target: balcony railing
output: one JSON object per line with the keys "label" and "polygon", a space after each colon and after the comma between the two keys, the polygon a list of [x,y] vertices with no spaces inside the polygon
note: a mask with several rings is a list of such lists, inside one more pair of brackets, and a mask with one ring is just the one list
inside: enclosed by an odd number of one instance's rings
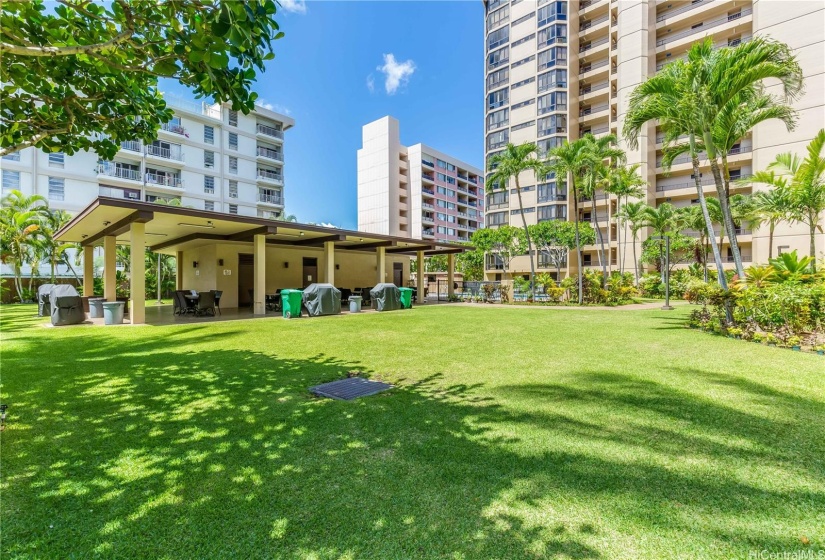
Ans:
{"label": "balcony railing", "polygon": [[102,175],[135,181],[141,181],[141,174],[139,170],[119,167],[110,162],[101,162],[98,165],[97,173]]}
{"label": "balcony railing", "polygon": [[284,180],[282,174],[269,170],[259,168],[257,171],[257,175],[258,179],[264,179],[278,181]]}
{"label": "balcony railing", "polygon": [[276,161],[283,162],[283,156],[282,152],[259,146],[257,148],[257,155],[261,157],[265,157]]}
{"label": "balcony railing", "polygon": [[580,129],[580,136],[584,136],[586,134],[590,134],[594,136],[605,133],[609,132],[609,126],[602,126],[602,127],[587,129]]}
{"label": "balcony railing", "polygon": [[256,130],[258,134],[261,134],[275,138],[282,139],[284,138],[284,134],[282,130],[279,130],[273,127],[261,124],[257,124]]}
{"label": "balcony railing", "polygon": [[429,203],[423,202],[422,203],[422,208],[434,209],[434,205]]}
{"label": "balcony railing", "polygon": [[[728,39],[714,43],[714,50],[724,47],[733,47],[752,40],[752,36],[746,35],[747,36],[738,37],[734,39]],[[686,56],[682,56],[680,57],[672,58],[657,64],[656,69],[657,72],[663,69],[668,64],[677,60],[681,60],[686,58]]]}
{"label": "balcony railing", "polygon": [[422,160],[422,164],[423,164],[432,168],[436,167],[435,166],[433,162],[423,159]]}
{"label": "balcony railing", "polygon": [[434,220],[435,222],[434,216],[430,215],[422,214],[422,221],[428,222],[430,223],[434,223]]}
{"label": "balcony railing", "polygon": [[609,65],[609,60],[606,59],[599,62],[589,64],[580,66],[579,71],[579,75],[582,75],[593,70],[607,66]]}
{"label": "balcony railing", "polygon": [[422,230],[422,235],[433,236],[435,235],[435,230],[432,228],[425,228],[423,229]]}
{"label": "balcony railing", "polygon": [[[752,262],[752,258],[750,254],[740,253],[741,260],[744,262]],[[728,255],[724,257],[725,261],[726,262],[731,263],[736,261],[732,255]]]}
{"label": "balcony railing", "polygon": [[161,124],[161,130],[181,135],[186,136],[186,129],[181,125],[170,122]]}
{"label": "balcony railing", "polygon": [[562,201],[567,201],[567,193],[552,193],[544,195],[539,194],[537,201],[539,203],[551,202]]}
{"label": "balcony railing", "polygon": [[433,195],[435,194],[433,190],[431,189],[422,188],[422,192],[426,194]]}
{"label": "balcony railing", "polygon": [[[749,145],[744,147],[738,147],[731,149],[728,153],[728,155],[738,155],[744,153],[748,153],[752,151],[752,149]],[[671,163],[671,165],[677,165],[691,162],[693,160],[689,154],[676,157]],[[703,152],[698,155],[700,161],[703,161],[707,159],[706,154]],[[661,167],[664,159],[660,157],[657,160],[657,167]]]}
{"label": "balcony railing", "polygon": [[283,197],[281,196],[269,194],[259,193],[257,198],[258,202],[260,202],[278,205],[283,205]]}
{"label": "balcony railing", "polygon": [[423,173],[422,174],[422,178],[426,180],[433,181],[435,180],[435,176],[431,174]]}
{"label": "balcony railing", "polygon": [[[692,181],[665,185],[656,185],[656,192],[664,192],[674,190],[686,189],[688,188],[695,189],[695,181],[691,180]],[[712,178],[705,178],[700,180],[700,184],[702,187],[715,185],[714,179]],[[749,179],[753,174],[745,174],[738,177],[731,177],[732,182],[742,179]],[[736,185],[730,185],[733,187]]]}
{"label": "balcony railing", "polygon": [[747,8],[735,13],[704,23],[699,27],[691,28],[675,34],[665,36],[658,40],[656,44],[657,47],[666,45],[667,43],[684,38],[711,28],[717,27],[738,19],[752,13],[752,9]]}
{"label": "balcony railing", "polygon": [[706,5],[710,3],[710,0],[693,0],[693,2],[678,8],[671,9],[657,15],[656,22],[659,23],[666,19],[692,10],[703,5]]}
{"label": "balcony railing", "polygon": [[[682,234],[689,237],[698,238],[702,235],[706,235],[706,232],[701,232],[694,230],[684,230]],[[735,230],[737,236],[752,235],[752,230],[746,228],[736,227]],[[721,233],[721,229],[714,229],[714,237],[719,237]]]}
{"label": "balcony railing", "polygon": [[606,103],[594,106],[579,110],[579,116],[585,116],[603,111],[609,109],[609,104]]}
{"label": "balcony railing", "polygon": [[158,157],[178,161],[184,161],[184,155],[179,147],[175,148],[165,148],[161,146],[153,145],[146,145],[147,154]]}
{"label": "balcony railing", "polygon": [[147,184],[163,186],[181,188],[183,183],[181,177],[177,175],[168,174],[164,175],[146,173],[145,178]]}
{"label": "balcony railing", "polygon": [[471,183],[476,184],[478,183],[478,179],[479,178],[470,176],[468,180]]}
{"label": "balcony railing", "polygon": [[579,53],[583,53],[588,51],[596,47],[600,46],[609,42],[609,37],[604,38],[600,39],[591,42],[585,45],[580,46]]}
{"label": "balcony railing", "polygon": [[125,141],[121,142],[121,149],[131,151],[137,152],[141,152],[143,146],[141,140],[131,140],[129,141]]}
{"label": "balcony railing", "polygon": [[579,30],[580,32],[589,29],[589,28],[604,22],[608,21],[610,15],[605,15],[600,17],[599,17],[592,20],[581,22]]}
{"label": "balcony railing", "polygon": [[203,115],[220,120],[221,116],[221,112],[220,105],[214,104],[209,104],[205,102],[198,102],[190,101],[178,96],[167,93],[163,95],[167,105],[174,107],[193,113]]}
{"label": "balcony railing", "polygon": [[579,94],[582,95],[608,88],[609,86],[609,82],[604,82],[604,83],[592,85],[587,85],[580,87]]}

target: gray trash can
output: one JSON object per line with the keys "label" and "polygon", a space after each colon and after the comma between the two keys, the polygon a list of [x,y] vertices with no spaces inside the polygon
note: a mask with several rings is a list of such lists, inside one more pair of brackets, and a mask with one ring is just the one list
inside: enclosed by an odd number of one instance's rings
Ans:
{"label": "gray trash can", "polygon": [[361,311],[362,301],[362,296],[350,296],[348,302],[349,300],[349,308],[351,313],[357,313]]}
{"label": "gray trash can", "polygon": [[105,298],[100,297],[98,298],[89,298],[89,318],[100,318],[104,317],[103,306],[104,301],[105,303]]}
{"label": "gray trash can", "polygon": [[125,302],[102,302],[104,322],[105,325],[111,325],[122,324],[124,319],[124,314]]}

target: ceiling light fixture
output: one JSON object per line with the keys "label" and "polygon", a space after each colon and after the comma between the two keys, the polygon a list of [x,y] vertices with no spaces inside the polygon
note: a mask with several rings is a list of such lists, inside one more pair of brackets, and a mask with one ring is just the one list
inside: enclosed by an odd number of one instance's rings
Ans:
{"label": "ceiling light fixture", "polygon": [[176,225],[183,227],[188,227],[208,229],[214,229],[214,226],[211,221],[208,221],[206,225],[202,224],[190,223],[184,223],[186,222],[179,223]]}
{"label": "ceiling light fixture", "polygon": [[162,233],[158,233],[146,232],[145,235],[166,237],[169,235]]}

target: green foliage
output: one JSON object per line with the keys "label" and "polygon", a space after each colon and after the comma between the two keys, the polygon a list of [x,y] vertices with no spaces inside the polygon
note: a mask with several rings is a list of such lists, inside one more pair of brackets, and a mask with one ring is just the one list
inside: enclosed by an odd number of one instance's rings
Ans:
{"label": "green foliage", "polygon": [[[669,235],[670,241],[669,263],[672,270],[676,265],[690,261],[694,258],[697,246],[697,239],[677,233]],[[664,264],[667,247],[667,243],[663,240],[648,238],[642,244],[642,254],[641,258],[642,262],[656,265],[659,271]]]}
{"label": "green foliage", "polygon": [[471,244],[484,254],[491,254],[500,259],[503,263],[505,273],[509,268],[509,264],[512,259],[527,252],[527,243],[525,234],[523,229],[507,225],[503,225],[496,228],[482,228],[477,230],[472,237]]}
{"label": "green foliage", "polygon": [[264,62],[274,57],[271,41],[284,36],[274,18],[278,4],[273,0],[188,0],[184,2],[159,2],[155,0],[134,0],[102,3],[79,0],[65,1],[53,7],[42,0],[1,2],[0,17],[0,81],[3,87],[0,105],[4,118],[0,122],[0,155],[34,145],[46,151],[62,151],[68,154],[92,149],[108,160],[116,154],[121,141],[139,139],[152,142],[160,125],[173,117],[157,88],[159,78],[172,79],[191,89],[198,98],[206,97],[231,104],[232,108],[248,114],[258,96],[250,90],[258,72],[264,72]]}
{"label": "green foliage", "polygon": [[808,282],[816,280],[813,267],[814,261],[813,257],[798,257],[796,249],[794,251],[784,253],[769,261],[775,273],[775,277],[780,281],[785,282]]}

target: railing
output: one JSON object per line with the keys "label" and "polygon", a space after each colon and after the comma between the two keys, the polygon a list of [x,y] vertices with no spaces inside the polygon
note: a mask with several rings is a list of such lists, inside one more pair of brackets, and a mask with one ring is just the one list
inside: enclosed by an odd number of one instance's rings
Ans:
{"label": "railing", "polygon": [[171,122],[161,123],[161,129],[168,132],[174,133],[180,135],[186,135],[186,128],[179,124],[175,124]]}
{"label": "railing", "polygon": [[596,91],[608,88],[609,86],[609,82],[604,82],[604,83],[593,85],[588,85],[580,87],[579,94],[584,95]]}
{"label": "railing", "polygon": [[257,199],[260,202],[278,205],[283,205],[283,197],[281,196],[267,194],[259,193]]}
{"label": "railing", "polygon": [[163,93],[164,99],[169,106],[175,107],[192,113],[204,115],[216,119],[220,120],[221,116],[221,110],[220,105],[214,104],[209,104],[205,102],[197,102],[186,100],[176,95]]}
{"label": "railing", "polygon": [[[695,230],[684,230],[682,234],[689,237],[698,238],[701,236],[706,235],[705,231],[700,232]],[[752,235],[752,230],[745,228],[738,227],[734,230],[737,236]],[[714,236],[719,237],[721,233],[721,229],[714,229]]]}
{"label": "railing", "polygon": [[283,163],[283,156],[282,152],[259,146],[257,148],[257,155],[278,161]]}
{"label": "railing", "polygon": [[567,201],[567,193],[558,193],[556,194],[539,195],[537,201],[539,203],[561,201]]}
{"label": "railing", "polygon": [[426,194],[433,195],[435,194],[433,190],[431,189],[422,188],[422,192]]}
{"label": "railing", "polygon": [[432,168],[436,167],[435,166],[433,162],[423,159],[422,160],[422,164],[426,165]]}
{"label": "railing", "polygon": [[[671,163],[671,165],[677,165],[691,162],[692,160],[690,153],[676,157]],[[738,155],[744,153],[748,153],[752,151],[752,149],[749,145],[745,147],[739,147],[731,149],[728,153],[728,155]],[[707,159],[706,153],[702,152],[698,156],[699,160],[702,161]],[[661,167],[664,159],[660,157],[657,160],[657,167]]]}
{"label": "railing", "polygon": [[430,222],[434,222],[434,216],[430,215],[422,215],[422,221]]}
{"label": "railing", "polygon": [[[741,260],[744,262],[752,262],[752,257],[748,254],[740,253]],[[729,256],[725,256],[725,261],[729,263],[735,262],[735,258],[731,255],[727,255]]]}
{"label": "railing", "polygon": [[462,175],[461,173],[457,173],[457,177],[461,179],[466,181],[468,180],[468,176],[466,175]]}
{"label": "railing", "polygon": [[[658,192],[664,192],[672,190],[677,190],[689,188],[695,189],[695,181],[691,181],[687,182],[667,185],[657,185],[656,190]],[[707,186],[716,185],[714,180],[711,176],[711,178],[700,179],[700,186],[704,187]],[[731,180],[736,181],[742,179],[749,179],[753,174],[747,174],[736,177],[732,177]],[[732,183],[731,187],[736,187]]]}
{"label": "railing", "polygon": [[668,10],[658,15],[657,14],[656,22],[659,23],[670,17],[683,13],[690,11],[702,5],[706,5],[710,0],[693,0],[692,4],[685,5],[681,7]]}
{"label": "railing", "polygon": [[600,134],[609,132],[609,126],[604,126],[593,129],[580,130],[580,137],[588,133],[594,136]]}
{"label": "railing", "polygon": [[273,127],[261,124],[257,124],[256,131],[257,129],[257,133],[276,138],[280,139],[284,139],[284,134],[282,130],[279,130]]}
{"label": "railing", "polygon": [[423,173],[422,174],[422,179],[433,181],[435,180],[435,176],[431,174]]}
{"label": "railing", "polygon": [[[749,35],[737,38],[719,41],[714,44],[714,50],[725,47],[733,47],[752,40],[752,36]],[[663,69],[668,64],[677,60],[682,60],[686,58],[687,55],[669,59],[656,65],[656,70],[657,72]]]}
{"label": "railing", "polygon": [[605,59],[604,61],[589,64],[585,66],[580,66],[579,71],[580,76],[584,74],[593,70],[607,66],[609,64],[609,60]]}
{"label": "railing", "polygon": [[182,187],[183,182],[179,175],[161,175],[148,173],[145,175],[146,183],[148,184],[179,188]]}
{"label": "railing", "polygon": [[738,12],[726,16],[721,18],[704,23],[701,27],[692,28],[672,35],[668,35],[658,40],[656,44],[657,47],[666,45],[667,43],[684,38],[711,28],[720,26],[752,13],[752,9],[743,9]]}
{"label": "railing", "polygon": [[604,16],[583,22],[580,24],[579,31],[585,31],[591,27],[599,24],[609,20],[609,15],[604,15]]}
{"label": "railing", "polygon": [[110,162],[100,162],[97,170],[98,174],[130,180],[137,181],[141,181],[141,171],[133,169],[118,167]]}
{"label": "railing", "polygon": [[604,38],[600,39],[591,42],[586,45],[580,46],[579,53],[583,53],[596,47],[600,46],[609,42],[609,37]]}
{"label": "railing", "polygon": [[435,230],[431,228],[425,228],[423,229],[422,230],[422,235],[433,236],[435,235]]}
{"label": "railing", "polygon": [[603,111],[609,109],[609,104],[606,103],[594,106],[593,106],[580,110],[579,115],[580,117],[585,116]]}
{"label": "railing", "polygon": [[434,205],[429,203],[423,202],[422,203],[422,208],[434,209]]}
{"label": "railing", "polygon": [[166,159],[169,159],[177,161],[184,161],[184,155],[179,149],[163,148],[163,147],[150,144],[146,146],[147,154]]}
{"label": "railing", "polygon": [[488,211],[490,211],[507,208],[509,207],[509,201],[504,201],[506,202],[488,204],[488,208],[487,206]]}
{"label": "railing", "polygon": [[476,184],[478,183],[478,178],[476,177],[469,177],[468,181],[471,183]]}
{"label": "railing", "polygon": [[469,192],[467,188],[460,185],[456,185],[457,190],[467,193]]}
{"label": "railing", "polygon": [[121,142],[121,149],[131,151],[137,152],[141,152],[143,146],[141,140],[131,140],[129,141],[125,141]]}
{"label": "railing", "polygon": [[265,179],[277,181],[282,181],[283,179],[282,174],[272,171],[264,169],[257,169],[257,175],[258,179]]}
{"label": "railing", "polygon": [[131,190],[108,187],[99,187],[99,195],[114,198],[122,198],[130,200],[140,200],[140,190]]}

